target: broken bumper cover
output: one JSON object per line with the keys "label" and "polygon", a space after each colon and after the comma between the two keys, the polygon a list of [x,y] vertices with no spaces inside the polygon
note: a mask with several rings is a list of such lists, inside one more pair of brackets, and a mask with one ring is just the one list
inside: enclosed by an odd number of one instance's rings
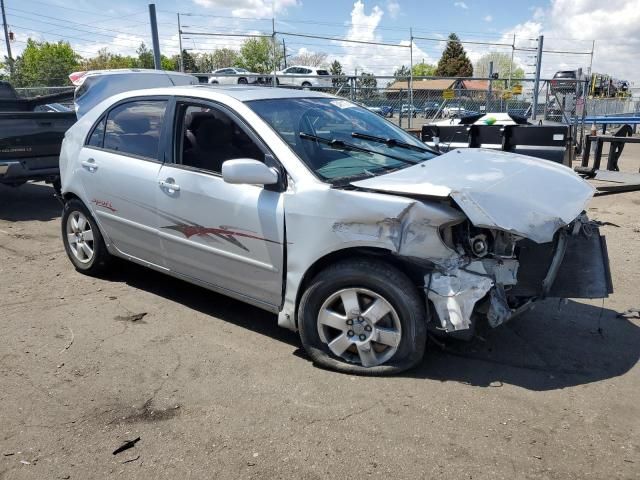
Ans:
{"label": "broken bumper cover", "polygon": [[435,271],[425,275],[425,294],[433,305],[443,329],[449,332],[467,329],[471,326],[472,316],[478,305],[483,304],[482,313],[486,315],[490,326],[495,327],[515,317],[532,306],[534,301],[547,297],[572,298],[606,298],[613,290],[605,238],[601,235],[597,226],[580,217],[570,225],[558,231],[553,242],[540,244],[524,239],[519,242],[518,260],[507,260],[480,259],[444,272]]}

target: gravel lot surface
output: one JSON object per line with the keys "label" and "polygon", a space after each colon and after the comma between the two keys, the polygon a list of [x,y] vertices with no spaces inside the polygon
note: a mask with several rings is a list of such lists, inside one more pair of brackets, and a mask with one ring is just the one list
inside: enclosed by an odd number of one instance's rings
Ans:
{"label": "gravel lot surface", "polygon": [[[605,226],[616,293],[604,301],[546,301],[534,310],[468,344],[448,343],[445,352],[431,344],[422,366],[396,378],[360,378],[317,369],[306,357],[295,334],[277,327],[274,315],[125,262],[108,278],[94,279],[77,274],[66,257],[59,236],[59,207],[49,186],[34,184],[15,189],[0,187],[0,479],[73,479],[106,478],[118,473],[130,478],[379,478],[512,479],[520,478],[585,479],[640,478],[640,320],[616,316],[630,308],[640,308],[640,192],[596,198],[591,202],[590,217],[613,224]],[[640,148],[628,148],[621,162],[638,170]],[[124,442],[141,437],[134,447],[116,455],[111,453]]]}

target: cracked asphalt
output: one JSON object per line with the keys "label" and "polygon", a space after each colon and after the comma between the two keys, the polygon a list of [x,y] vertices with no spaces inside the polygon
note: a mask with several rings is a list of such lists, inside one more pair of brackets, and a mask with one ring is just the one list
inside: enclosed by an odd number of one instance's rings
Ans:
{"label": "cracked asphalt", "polygon": [[[593,199],[589,213],[592,218],[614,224],[605,226],[616,293],[604,301],[551,301],[468,344],[448,343],[444,351],[432,344],[421,367],[393,378],[361,378],[317,369],[306,357],[295,334],[277,327],[275,315],[124,262],[108,278],[94,279],[77,274],[65,256],[59,234],[60,208],[47,185],[33,184],[14,189],[0,186],[0,479],[70,479],[105,478],[120,474],[130,478],[386,478],[503,479],[526,478],[567,479],[640,479],[640,319],[617,316],[628,309],[640,307],[640,192]],[[621,164],[640,165],[640,148],[627,149]],[[114,449],[140,436],[132,448],[113,456]]]}

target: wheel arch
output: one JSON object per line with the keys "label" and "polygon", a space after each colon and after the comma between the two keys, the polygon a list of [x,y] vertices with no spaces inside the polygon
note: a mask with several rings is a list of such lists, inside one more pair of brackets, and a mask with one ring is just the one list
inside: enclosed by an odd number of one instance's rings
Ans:
{"label": "wheel arch", "polygon": [[298,327],[298,312],[301,298],[307,288],[310,281],[321,271],[330,265],[345,259],[364,258],[373,259],[387,263],[395,267],[408,276],[411,281],[417,286],[422,286],[424,282],[424,272],[427,268],[395,254],[391,250],[380,247],[356,246],[354,247],[348,247],[330,252],[315,260],[307,269],[304,273],[299,283],[296,294],[295,307],[295,314],[294,316],[296,328]]}

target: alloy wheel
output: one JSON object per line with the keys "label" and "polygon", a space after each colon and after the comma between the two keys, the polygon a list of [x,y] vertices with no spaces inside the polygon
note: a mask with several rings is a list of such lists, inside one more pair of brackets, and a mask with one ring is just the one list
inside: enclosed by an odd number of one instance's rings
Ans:
{"label": "alloy wheel", "polygon": [[66,229],[67,241],[70,249],[75,258],[80,262],[84,264],[91,262],[94,256],[94,233],[90,223],[85,215],[79,211],[74,211],[67,217]]}
{"label": "alloy wheel", "polygon": [[361,288],[346,288],[333,293],[322,305],[318,314],[317,325],[320,338],[333,354],[351,363],[359,364],[365,367],[371,367],[382,365],[394,356],[398,349],[402,336],[401,325],[397,312],[389,302],[382,296],[370,290]]}

